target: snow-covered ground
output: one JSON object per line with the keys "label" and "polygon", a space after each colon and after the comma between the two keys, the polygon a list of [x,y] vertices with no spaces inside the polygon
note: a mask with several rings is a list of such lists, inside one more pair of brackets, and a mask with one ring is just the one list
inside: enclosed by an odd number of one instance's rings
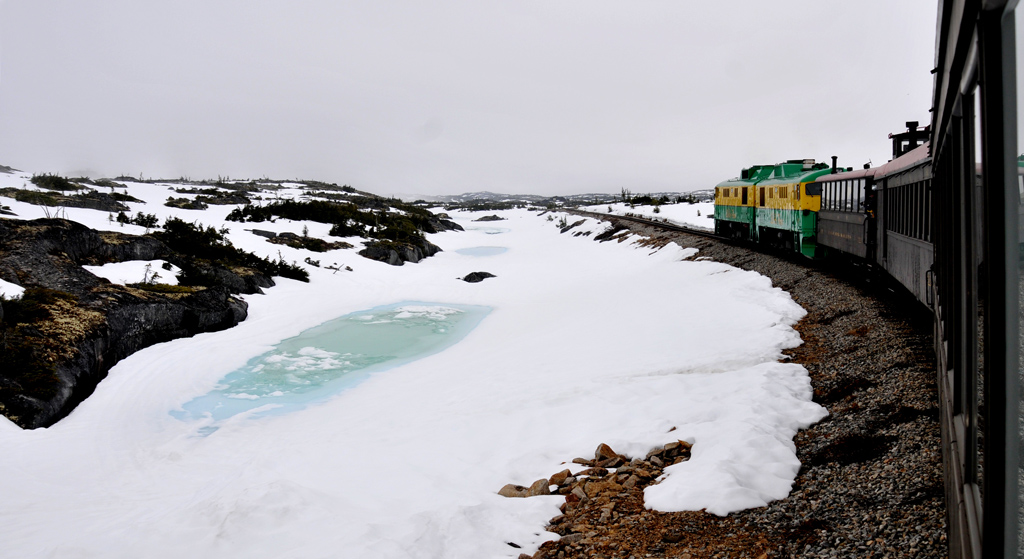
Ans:
{"label": "snow-covered ground", "polygon": [[622,202],[613,204],[604,204],[587,207],[592,212],[620,215],[630,214],[657,220],[663,220],[678,225],[709,230],[714,230],[714,202],[709,202],[669,204],[659,206],[641,205],[631,206]]}
{"label": "snow-covered ground", "polygon": [[[445,251],[416,264],[394,267],[355,255],[357,248],[318,253],[268,243],[245,228],[300,232],[325,238],[329,225],[297,222],[242,224],[222,221],[232,206],[213,206],[202,212],[165,208],[168,186],[131,183],[130,194],[148,201],[131,209],[229,228],[232,242],[249,251],[300,262],[306,257],[342,267],[340,272],[310,266],[310,284],[280,278],[264,295],[245,296],[250,316],[236,328],[157,345],[124,359],[74,413],[51,428],[25,432],[0,417],[0,557],[217,557],[475,558],[516,557],[557,536],[542,530],[564,499],[553,495],[512,500],[496,494],[506,482],[526,485],[563,469],[576,456],[591,456],[600,442],[631,456],[680,438],[694,444],[690,461],[667,468],[665,479],[645,492],[647,506],[663,511],[707,509],[719,515],[787,496],[799,465],[792,440],[796,431],[824,417],[825,410],[812,402],[809,378],[801,366],[779,362],[782,350],[801,343],[792,326],[804,311],[763,276],[710,261],[683,261],[696,250],[670,245],[659,250],[571,235],[579,230],[601,231],[606,227],[593,219],[563,235],[548,217],[522,210],[499,212],[507,221],[473,222],[484,213],[453,213],[466,230],[429,236]],[[177,420],[171,413],[218,386],[223,377],[286,338],[347,313],[404,301],[491,307],[490,314],[460,342],[436,354],[379,373],[322,403],[289,413],[262,417],[234,416],[206,437],[197,422]],[[112,223],[104,212],[67,208],[66,216],[96,228],[143,234],[144,228]],[[43,217],[43,209],[0,197],[21,219]],[[505,247],[504,253],[478,257],[455,252],[472,247]],[[498,276],[473,285],[455,279],[475,270]],[[0,186],[21,186],[28,178],[0,174]]]}

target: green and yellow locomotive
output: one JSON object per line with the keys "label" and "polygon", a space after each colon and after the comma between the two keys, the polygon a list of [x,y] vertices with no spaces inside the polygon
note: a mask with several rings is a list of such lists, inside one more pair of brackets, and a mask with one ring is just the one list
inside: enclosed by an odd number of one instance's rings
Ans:
{"label": "green and yellow locomotive", "polygon": [[823,251],[816,242],[817,213],[820,208],[820,186],[813,184],[816,179],[831,172],[829,165],[808,160],[791,160],[775,165],[756,165],[742,170],[741,176],[718,184],[715,189],[715,232],[720,235],[780,246],[794,250],[812,258],[821,256]]}

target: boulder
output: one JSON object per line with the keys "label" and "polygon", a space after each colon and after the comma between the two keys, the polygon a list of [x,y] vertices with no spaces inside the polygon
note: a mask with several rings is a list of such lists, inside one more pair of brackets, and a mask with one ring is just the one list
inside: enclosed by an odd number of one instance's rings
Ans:
{"label": "boulder", "polygon": [[487,272],[477,271],[479,272],[473,272],[465,276],[462,280],[469,283],[477,283],[482,281],[487,278],[498,277],[494,275]]}
{"label": "boulder", "polygon": [[565,469],[562,471],[552,475],[549,479],[549,483],[552,485],[557,485],[562,486],[566,479],[572,476],[570,469]]}
{"label": "boulder", "polygon": [[513,484],[507,484],[498,491],[498,494],[510,498],[523,498],[541,495],[550,495],[549,484],[548,479],[540,479],[532,483],[530,487],[526,487]]}
{"label": "boulder", "polygon": [[416,244],[387,241],[374,241],[366,243],[366,247],[357,254],[370,259],[384,262],[391,265],[400,266],[407,262],[416,263],[441,251],[439,247],[423,239]]}
{"label": "boulder", "polygon": [[509,498],[523,498],[527,496],[528,488],[519,485],[511,484],[507,484],[498,491],[499,495]]}
{"label": "boulder", "polygon": [[506,219],[496,215],[492,215],[488,216],[483,216],[473,221],[477,222],[481,222],[500,221]]}

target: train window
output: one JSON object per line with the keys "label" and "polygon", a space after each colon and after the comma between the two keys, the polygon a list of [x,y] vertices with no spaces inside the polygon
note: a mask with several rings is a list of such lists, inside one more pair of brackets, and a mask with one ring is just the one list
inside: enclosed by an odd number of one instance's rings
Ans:
{"label": "train window", "polygon": [[739,195],[739,191],[738,186],[737,188],[733,188],[733,196],[735,197]]}
{"label": "train window", "polygon": [[769,188],[768,191],[768,197],[769,199],[773,199],[774,197],[774,188]]}
{"label": "train window", "polygon": [[759,190],[759,206],[764,208],[765,204],[765,189],[766,188],[762,187]]}
{"label": "train window", "polygon": [[782,187],[780,190],[780,197],[784,199],[789,197],[788,191],[788,187]]}
{"label": "train window", "polygon": [[742,199],[741,203],[746,206],[748,202],[748,187],[743,187],[742,190]]}

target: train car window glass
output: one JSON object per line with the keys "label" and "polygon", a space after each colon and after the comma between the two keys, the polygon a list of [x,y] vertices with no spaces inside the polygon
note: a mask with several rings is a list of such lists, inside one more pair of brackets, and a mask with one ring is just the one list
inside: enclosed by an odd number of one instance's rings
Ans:
{"label": "train car window glass", "polygon": [[921,181],[918,185],[918,206],[915,207],[918,208],[918,239],[925,239],[925,181]]}
{"label": "train car window glass", "polygon": [[742,199],[741,203],[746,206],[748,202],[748,187],[742,187]]}
{"label": "train car window glass", "polygon": [[896,232],[902,234],[903,232],[903,203],[904,187],[900,186],[894,190],[895,198],[894,208],[896,225]]}
{"label": "train car window glass", "polygon": [[764,208],[765,204],[765,189],[766,188],[763,187],[759,188],[759,206]]}
{"label": "train car window glass", "polygon": [[922,183],[919,182],[914,185],[913,198],[913,236],[916,238],[922,238],[921,231],[921,221],[920,217],[921,207],[921,189]]}

